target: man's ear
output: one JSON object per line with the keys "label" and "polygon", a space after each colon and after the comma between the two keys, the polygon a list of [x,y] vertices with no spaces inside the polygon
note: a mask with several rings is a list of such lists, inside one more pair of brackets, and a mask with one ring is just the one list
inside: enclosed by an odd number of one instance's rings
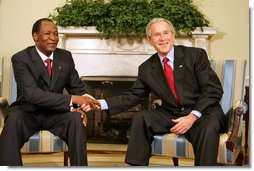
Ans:
{"label": "man's ear", "polygon": [[148,44],[152,45],[151,42],[151,37],[147,37],[147,40]]}
{"label": "man's ear", "polygon": [[38,42],[38,34],[37,33],[33,33],[33,40],[36,42]]}

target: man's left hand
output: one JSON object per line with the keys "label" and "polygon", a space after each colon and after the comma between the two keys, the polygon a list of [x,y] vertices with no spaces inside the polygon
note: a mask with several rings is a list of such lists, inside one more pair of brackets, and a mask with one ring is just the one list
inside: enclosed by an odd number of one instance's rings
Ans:
{"label": "man's left hand", "polygon": [[190,113],[189,115],[181,117],[176,119],[172,119],[173,122],[176,123],[170,130],[171,132],[176,134],[179,135],[186,133],[191,127],[196,120],[199,119],[195,115]]}
{"label": "man's left hand", "polygon": [[87,123],[87,116],[85,112],[83,110],[74,108],[74,110],[73,108],[71,112],[76,112],[80,113],[81,117],[83,121],[84,126],[86,127]]}

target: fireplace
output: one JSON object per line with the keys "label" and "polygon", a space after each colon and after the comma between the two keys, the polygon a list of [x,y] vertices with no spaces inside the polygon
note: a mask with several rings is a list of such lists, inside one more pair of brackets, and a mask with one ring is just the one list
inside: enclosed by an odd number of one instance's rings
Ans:
{"label": "fireplace", "polygon": [[[150,100],[149,98],[142,103],[128,110],[129,111],[122,112],[111,117],[104,111],[96,111],[87,113],[88,118],[87,133],[88,142],[105,143],[119,143],[123,144],[128,143],[128,137],[129,139],[131,125],[132,117],[136,112],[149,108]],[[132,85],[136,78],[134,77],[86,77],[84,76],[80,78],[85,83],[88,93],[97,99],[101,99],[118,95],[129,89]]]}
{"label": "fireplace", "polygon": [[[96,98],[105,98],[119,95],[123,92],[131,87],[136,78],[139,65],[150,57],[155,51],[146,41],[145,39],[140,40],[123,38],[119,39],[106,39],[93,27],[84,28],[68,27],[66,28],[58,27],[60,41],[58,45],[61,48],[71,51],[73,56],[77,71],[86,85],[88,92]],[[88,142],[115,143],[127,143],[130,129],[132,115],[136,112],[150,107],[151,97],[150,95],[147,100],[143,103],[125,112],[115,115],[111,118],[107,115],[105,111],[88,112],[88,124],[87,126]],[[209,44],[209,38],[216,33],[216,28],[203,27],[203,32],[201,28],[197,28],[193,33],[192,38],[184,35],[177,36],[174,44],[178,45],[193,46],[205,49],[210,57]]]}

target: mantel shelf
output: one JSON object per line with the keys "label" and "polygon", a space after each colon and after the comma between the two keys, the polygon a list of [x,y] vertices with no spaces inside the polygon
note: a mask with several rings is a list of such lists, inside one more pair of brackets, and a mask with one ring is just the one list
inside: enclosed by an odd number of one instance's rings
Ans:
{"label": "mantel shelf", "polygon": [[[111,76],[115,77],[128,76],[134,77],[137,76],[137,72],[138,66],[156,52],[154,48],[146,41],[146,38],[142,39],[134,39],[136,38],[128,39],[123,37],[116,39],[105,39],[104,35],[97,31],[95,27],[58,27],[59,35],[59,40],[58,47],[71,51],[74,59],[75,64],[80,76],[96,77]],[[174,43],[176,45],[182,45],[202,48],[206,50],[209,57],[209,47],[210,37],[216,34],[216,29],[212,27],[203,27],[203,32],[201,28],[197,28],[193,33],[192,37],[184,35],[177,36]]]}
{"label": "mantel shelf", "polygon": [[[98,31],[97,31],[95,26],[81,27],[67,26],[69,27],[59,27],[58,26],[59,34],[70,35],[75,35],[90,34],[94,34],[101,35],[103,34]],[[216,34],[217,30],[216,28],[212,27],[206,27],[200,28],[202,27],[197,27],[192,33],[193,37],[195,35],[204,35],[211,36]],[[183,33],[180,37],[185,36]]]}

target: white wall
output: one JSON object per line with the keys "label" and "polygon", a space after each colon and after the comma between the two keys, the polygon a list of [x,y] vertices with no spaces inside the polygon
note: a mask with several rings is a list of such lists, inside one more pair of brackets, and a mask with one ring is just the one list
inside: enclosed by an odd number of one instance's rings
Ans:
{"label": "white wall", "polygon": [[[216,59],[222,58],[224,59],[229,58],[240,59],[240,58],[249,60],[249,13],[248,0],[193,0],[199,7],[202,12],[206,15],[212,26],[218,28],[218,33],[210,39],[212,40],[211,47],[211,58]],[[31,28],[33,24],[37,19],[48,16],[56,7],[61,6],[67,1],[65,0],[0,0],[0,57],[6,57],[10,58],[16,52],[28,46],[33,44],[31,33]],[[7,82],[9,77],[8,73],[9,69],[8,60],[5,67],[5,75],[4,82]],[[3,87],[8,87],[7,83]],[[249,75],[247,71],[247,76]]]}
{"label": "white wall", "polygon": [[0,49],[0,56],[6,56],[8,57],[12,55],[16,52],[20,50],[25,48],[26,46],[33,45],[33,42],[31,34],[32,26],[35,21],[40,18],[48,17],[49,13],[53,11],[57,6],[62,6],[65,2],[65,0],[1,0],[0,7],[0,40],[1,44]]}

